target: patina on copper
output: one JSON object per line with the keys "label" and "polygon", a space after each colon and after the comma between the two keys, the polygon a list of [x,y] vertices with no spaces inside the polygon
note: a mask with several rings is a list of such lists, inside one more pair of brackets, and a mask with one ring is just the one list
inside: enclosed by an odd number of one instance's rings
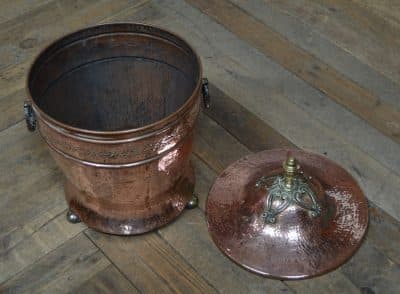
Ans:
{"label": "patina on copper", "polygon": [[[276,149],[249,155],[232,164],[218,177],[210,191],[206,206],[207,220],[209,231],[217,247],[233,261],[251,271],[269,277],[283,279],[303,279],[323,274],[336,268],[348,260],[360,246],[368,226],[368,205],[363,193],[356,181],[344,169],[325,157],[300,150]],[[279,175],[281,180],[280,184],[288,193],[298,188],[301,193],[296,193],[296,201],[279,198],[285,193],[277,193],[272,206],[268,206],[268,199],[275,190],[270,188]],[[310,193],[315,197],[314,202]]]}
{"label": "patina on copper", "polygon": [[152,230],[170,222],[181,213],[193,193],[194,183],[193,169],[190,164],[194,124],[200,109],[200,94],[208,89],[202,83],[202,71],[198,56],[186,42],[170,32],[148,25],[125,23],[117,23],[91,27],[63,37],[48,47],[38,56],[29,72],[27,87],[29,100],[24,108],[29,129],[34,129],[36,120],[41,135],[50,148],[53,157],[66,176],[65,193],[67,201],[72,211],[91,228],[113,234],[138,234]]}

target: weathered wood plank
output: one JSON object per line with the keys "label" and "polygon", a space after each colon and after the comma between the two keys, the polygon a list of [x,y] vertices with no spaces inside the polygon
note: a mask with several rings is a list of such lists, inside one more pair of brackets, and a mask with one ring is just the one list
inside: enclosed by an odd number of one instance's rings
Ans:
{"label": "weathered wood plank", "polygon": [[140,292],[151,293],[155,293],[159,291],[163,293],[172,293],[172,291],[160,277],[136,254],[132,253],[133,250],[129,244],[121,238],[114,238],[110,235],[103,235],[90,230],[85,233],[106,255],[116,266],[135,286]]}
{"label": "weathered wood plank", "polygon": [[30,236],[38,230],[50,222],[55,218],[62,212],[66,209],[64,205],[58,205],[32,219],[27,223],[23,226],[13,227],[10,231],[6,232],[3,231],[0,235],[0,255],[4,255],[6,251],[7,251],[16,246],[20,242],[24,239]]}
{"label": "weathered wood plank", "polygon": [[[236,160],[249,152],[257,152],[262,150],[286,147],[291,148],[298,148],[296,145],[272,128],[262,120],[246,109],[223,91],[212,83],[210,83],[210,93],[212,93],[213,101],[212,107],[208,109],[204,109],[204,113],[213,120],[207,120],[210,124],[214,121],[219,124],[218,130],[227,132],[237,140],[236,144],[240,144],[241,149],[235,149],[232,156]],[[219,142],[219,146],[225,146],[228,139],[225,134]],[[213,133],[209,134],[205,132],[205,137],[202,141],[209,141],[211,137],[216,135]],[[214,122],[209,128],[218,128]],[[217,166],[211,165],[215,170],[220,171]],[[218,151],[214,151],[210,154],[214,154]],[[228,161],[225,162],[225,166],[228,162]]]}
{"label": "weathered wood plank", "polygon": [[371,290],[375,293],[399,293],[400,287],[398,282],[400,277],[400,266],[387,258],[380,252],[373,247],[367,240],[350,261],[345,264],[341,269],[352,281],[356,285],[361,289],[367,290]]}
{"label": "weathered wood plank", "polygon": [[[275,83],[282,86],[282,91],[289,100],[325,126],[334,130],[338,135],[343,137],[348,142],[359,148],[388,168],[400,175],[400,158],[398,155],[400,152],[400,145],[389,138],[388,138],[375,129],[371,128],[369,124],[359,118],[343,107],[331,100],[321,93],[316,92],[305,85],[290,78],[284,78],[285,74],[280,73],[281,78]],[[247,2],[238,1],[240,4],[253,13],[257,13],[263,21],[270,22],[269,16],[261,16],[258,12],[269,11],[270,6],[266,7],[259,5],[260,0],[251,0]],[[271,74],[266,75],[265,72],[273,72],[273,66],[268,63],[263,64],[261,61],[248,64],[261,80],[264,75],[267,79]],[[400,107],[400,104],[396,94],[394,102]],[[299,37],[295,40],[301,40],[301,34],[293,34]],[[337,60],[335,53],[333,59]],[[400,87],[396,92],[400,92]],[[294,27],[299,28],[298,24]],[[350,68],[347,64],[345,67]],[[253,2],[253,6],[249,5]]]}
{"label": "weathered wood plank", "polygon": [[400,265],[400,223],[392,217],[374,205],[370,203],[369,213],[370,219],[370,223],[367,235],[367,239],[370,241],[371,245],[378,249],[381,253],[385,254],[388,258]]}
{"label": "weathered wood plank", "polygon": [[66,206],[65,201],[60,201],[51,204],[45,212],[40,210],[41,214],[34,215],[34,214],[28,216],[20,215],[14,215],[15,219],[21,217],[21,220],[14,220],[7,224],[3,227],[1,227],[0,240],[0,254],[7,250],[11,248],[25,238],[29,237],[33,233],[40,227],[49,221],[55,216],[65,210]]}
{"label": "weathered wood plank", "polygon": [[106,268],[110,263],[107,259],[82,233],[62,245],[44,257],[21,273],[15,276],[10,280],[0,286],[0,292],[5,293],[64,293],[78,284],[78,285],[89,279],[98,272]]}
{"label": "weathered wood plank", "polygon": [[371,10],[371,12],[376,14],[380,16],[382,18],[389,22],[393,25],[400,28],[400,3],[396,0],[383,0],[379,1],[373,0],[355,0],[355,2],[360,3],[358,4],[363,5]]}
{"label": "weathered wood plank", "polygon": [[268,1],[260,0],[230,0],[290,41],[329,65],[349,79],[351,79],[386,103],[400,111],[400,105],[398,101],[398,94],[400,90],[400,86],[377,71],[366,64],[363,63],[349,52],[339,46],[333,41],[327,38],[309,24],[287,13]]}
{"label": "weathered wood plank", "polygon": [[238,103],[233,100],[212,83],[210,83],[209,86],[212,97],[212,106],[210,109],[206,109],[206,113],[239,141],[246,145],[247,148],[254,152],[268,149],[289,147],[294,147],[295,145],[257,117]]}
{"label": "weathered wood plank", "polygon": [[0,58],[3,62],[0,65],[0,97],[7,96],[23,88],[27,71],[35,55],[46,45],[58,37],[72,31],[98,22],[105,18],[117,13],[126,8],[134,6],[139,6],[149,0],[127,1],[119,0],[115,1],[105,0],[101,1],[89,0],[59,0],[50,2],[19,17],[13,19],[3,24],[0,29],[0,56],[6,56]]}
{"label": "weathered wood plank", "polygon": [[[13,19],[18,18],[22,21],[24,15],[28,15],[33,10],[37,10],[44,6],[49,2],[55,0],[34,0],[30,1],[22,0],[1,0],[0,21],[1,27],[7,26],[7,23],[12,22]],[[0,49],[0,69],[11,63],[16,61],[19,57],[19,52],[13,52],[16,50],[12,46],[6,45],[1,44]],[[23,44],[28,45],[29,41]]]}
{"label": "weathered wood plank", "polygon": [[52,159],[44,143],[37,134],[31,133],[26,130],[25,121],[20,123],[0,133],[0,155],[1,167],[4,172],[0,173],[0,192],[2,196],[0,199],[0,216],[2,220],[0,224],[0,235],[17,227],[22,226],[28,223],[30,219],[34,218],[55,207],[63,207],[65,210],[65,204],[61,180],[62,176]]}
{"label": "weathered wood plank", "polygon": [[350,52],[365,63],[370,65],[380,71],[388,78],[393,80],[397,83],[400,83],[399,62],[399,30],[383,19],[378,17],[354,1],[315,1],[311,0],[287,1],[266,0],[283,9],[288,13],[312,25],[314,29],[320,32],[346,50]]}
{"label": "weathered wood plank", "polygon": [[344,78],[341,74],[321,61],[305,51],[289,42],[283,37],[266,26],[231,3],[226,1],[197,1],[187,0],[191,3],[213,18],[217,21],[240,37],[248,42],[297,76],[323,92],[333,100],[347,107],[380,131],[397,142],[400,142],[400,113],[394,109],[383,103],[380,103],[379,99],[352,81]]}
{"label": "weathered wood plank", "polygon": [[21,228],[17,228],[9,234],[1,237],[0,241],[2,245],[0,253],[0,283],[5,281],[28,266],[34,263],[57,247],[78,234],[86,227],[83,224],[73,225],[67,222],[65,218],[65,210],[52,217],[53,210],[43,214],[39,219],[34,220]]}
{"label": "weathered wood plank", "polygon": [[[323,99],[314,92],[311,87],[307,88],[305,83],[295,79],[279,66],[269,61],[266,57],[197,10],[179,1],[157,1],[152,6],[151,12],[158,15],[155,23],[163,25],[172,30],[179,33],[189,40],[201,55],[206,75],[235,100],[279,132],[301,147],[322,153],[326,152],[333,159],[347,168],[361,184],[369,199],[373,200],[379,207],[383,208],[393,216],[398,218],[400,214],[400,206],[395,196],[400,187],[399,177],[367,153],[363,152],[361,148],[370,148],[369,153],[375,148],[380,151],[385,149],[383,137],[370,137],[370,132],[364,132],[364,143],[359,146],[354,146],[338,134],[334,124],[325,125],[326,122],[317,120],[289,100],[286,93],[292,97],[300,97],[306,101],[308,93],[315,96],[316,101]],[[394,143],[383,152],[374,151],[373,155],[381,159],[389,156],[385,163],[389,163],[391,158],[396,158],[398,145]],[[359,129],[351,127],[348,136],[357,137]],[[330,115],[327,107],[324,112]],[[139,14],[135,19],[142,19]],[[396,165],[389,166],[395,170]],[[208,35],[207,31],[214,33]],[[297,91],[299,86],[302,91]],[[327,104],[321,101],[321,105]]]}
{"label": "weathered wood plank", "polygon": [[10,20],[18,16],[25,14],[29,11],[36,8],[41,6],[53,0],[32,0],[28,1],[24,0],[2,0],[1,3],[0,20],[0,24]]}
{"label": "weathered wood plank", "polygon": [[16,92],[9,95],[3,98],[0,98],[0,113],[3,113],[0,117],[0,132],[5,129],[15,124],[23,119],[23,103],[26,99],[26,95],[25,90],[21,89]]}
{"label": "weathered wood plank", "polygon": [[206,201],[208,196],[209,190],[212,184],[215,180],[218,174],[208,165],[197,156],[199,155],[193,155],[192,158],[192,162],[194,166],[196,179],[195,192],[199,199],[199,209],[205,212]]}
{"label": "weathered wood plank", "polygon": [[341,293],[354,293],[352,294],[360,293],[360,289],[351,282],[341,271],[331,272],[328,276],[324,276],[313,278],[312,280],[294,281],[287,281],[286,283],[296,291],[296,293],[302,293],[306,294],[313,293],[330,293],[334,294]]}
{"label": "weathered wood plank", "polygon": [[110,265],[102,271],[93,276],[91,279],[85,282],[74,289],[70,289],[70,293],[94,294],[105,293],[116,293],[120,294],[125,293],[140,293],[129,280],[122,275],[117,269],[114,265]]}
{"label": "weathered wood plank", "polygon": [[169,292],[211,293],[215,291],[198,273],[194,271],[178,253],[155,233],[150,233],[137,237],[122,237],[106,235],[89,229],[86,234],[115,264],[135,285],[142,292],[158,293],[156,291]]}
{"label": "weathered wood plank", "polygon": [[169,243],[199,272],[213,285],[222,293],[278,293],[291,291],[282,283],[275,280],[266,279],[250,273],[234,264],[219,252],[208,233],[203,213],[198,208],[190,211],[185,212],[173,225],[167,226],[159,231],[160,235]]}
{"label": "weathered wood plank", "polygon": [[[200,118],[198,121],[196,131],[197,131],[195,139],[194,151],[198,157],[211,166],[216,166],[221,172],[225,166],[226,167],[227,163],[231,163],[237,160],[237,154],[248,154],[249,152],[245,147],[234,139],[230,140],[230,145],[225,146],[230,148],[225,148],[221,153],[219,157],[210,157],[209,154],[214,152],[215,148],[219,148],[224,141],[231,137],[224,136],[226,131],[222,128],[215,127],[215,122],[212,121],[207,117],[200,113]],[[208,137],[212,137],[216,140],[205,140],[205,138],[210,138]]]}
{"label": "weathered wood plank", "polygon": [[[262,80],[245,78],[241,78],[242,72],[236,76],[226,76],[215,81],[230,95],[237,101],[246,107],[251,111],[301,148],[311,150],[318,153],[327,153],[329,157],[333,159],[350,171],[362,186],[368,198],[385,210],[394,217],[398,219],[400,215],[400,206],[395,195],[399,194],[398,193],[400,181],[398,175],[385,167],[365,153],[336,135],[335,131],[321,124],[309,116],[306,112],[289,102],[284,94],[277,92],[270,92],[268,96],[265,96],[266,89]],[[221,77],[221,70],[217,69],[212,69],[216,71],[212,75]],[[245,70],[244,77],[248,76],[252,72]],[[269,107],[259,108],[260,103],[263,103]],[[211,69],[207,72],[211,77]]]}

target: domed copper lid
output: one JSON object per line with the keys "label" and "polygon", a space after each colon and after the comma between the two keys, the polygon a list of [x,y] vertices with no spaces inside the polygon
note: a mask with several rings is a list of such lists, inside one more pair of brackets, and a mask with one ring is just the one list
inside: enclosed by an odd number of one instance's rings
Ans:
{"label": "domed copper lid", "polygon": [[336,268],[348,260],[360,246],[368,225],[368,208],[367,201],[356,181],[344,169],[325,157],[300,150],[279,149],[265,151],[247,156],[229,166],[217,179],[210,191],[206,206],[208,227],[213,240],[220,250],[235,262],[249,270],[265,276],[282,279],[303,279],[323,274]]}

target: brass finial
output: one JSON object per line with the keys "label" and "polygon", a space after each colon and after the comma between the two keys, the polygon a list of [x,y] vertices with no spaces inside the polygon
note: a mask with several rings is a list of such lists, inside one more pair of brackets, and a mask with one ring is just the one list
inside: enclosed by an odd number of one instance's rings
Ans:
{"label": "brass finial", "polygon": [[284,176],[285,187],[288,189],[292,189],[294,185],[294,182],[296,178],[298,170],[298,167],[297,162],[295,158],[289,155],[287,159],[283,162]]}

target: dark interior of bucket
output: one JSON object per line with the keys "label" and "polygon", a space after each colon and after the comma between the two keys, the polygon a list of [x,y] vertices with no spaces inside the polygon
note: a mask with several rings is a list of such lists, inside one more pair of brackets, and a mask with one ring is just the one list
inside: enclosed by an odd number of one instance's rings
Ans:
{"label": "dark interior of bucket", "polygon": [[192,95],[199,77],[199,65],[195,54],[183,41],[168,33],[158,30],[148,33],[138,32],[136,27],[123,27],[124,31],[116,31],[112,26],[84,31],[62,39],[42,53],[35,63],[29,77],[29,90],[34,101],[43,112],[58,121],[74,127],[97,131],[115,131],[142,127],[160,120],[177,111]]}

